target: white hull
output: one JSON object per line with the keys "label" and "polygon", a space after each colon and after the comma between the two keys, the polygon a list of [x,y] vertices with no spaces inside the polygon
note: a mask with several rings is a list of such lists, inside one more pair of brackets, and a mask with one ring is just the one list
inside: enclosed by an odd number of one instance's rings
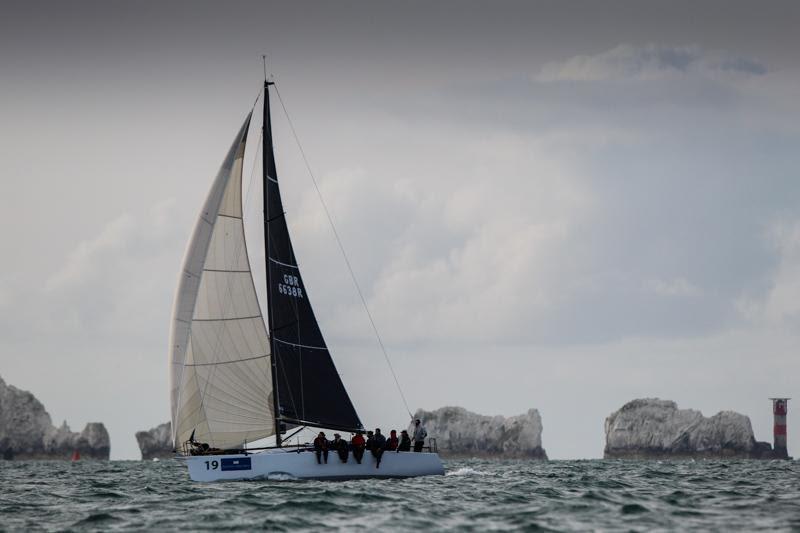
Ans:
{"label": "white hull", "polygon": [[255,479],[304,479],[337,480],[367,478],[397,478],[444,474],[444,469],[441,461],[436,453],[392,452],[384,452],[380,466],[376,469],[376,460],[369,452],[365,453],[361,464],[357,464],[351,452],[346,463],[342,463],[335,452],[330,452],[327,464],[317,464],[316,457],[312,451],[299,451],[289,448],[262,451],[253,454],[185,456],[191,480],[204,482]]}

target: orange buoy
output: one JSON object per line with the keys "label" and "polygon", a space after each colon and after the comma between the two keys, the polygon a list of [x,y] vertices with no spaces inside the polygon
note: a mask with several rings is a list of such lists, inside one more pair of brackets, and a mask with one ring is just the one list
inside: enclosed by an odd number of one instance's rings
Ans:
{"label": "orange buoy", "polygon": [[77,451],[79,450],[74,450],[72,455],[71,459],[73,462],[81,460],[80,459],[80,453]]}

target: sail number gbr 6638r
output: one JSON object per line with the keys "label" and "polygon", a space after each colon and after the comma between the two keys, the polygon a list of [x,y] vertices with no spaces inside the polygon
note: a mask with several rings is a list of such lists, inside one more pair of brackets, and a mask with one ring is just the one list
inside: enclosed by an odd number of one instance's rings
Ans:
{"label": "sail number gbr 6638r", "polygon": [[303,292],[297,276],[285,274],[283,276],[283,283],[278,283],[278,293],[297,298],[303,298]]}

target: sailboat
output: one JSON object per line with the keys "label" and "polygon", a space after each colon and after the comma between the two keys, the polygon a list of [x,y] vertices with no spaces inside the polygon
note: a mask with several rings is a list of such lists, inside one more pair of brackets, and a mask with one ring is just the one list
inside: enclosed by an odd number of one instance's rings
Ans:
{"label": "sailboat", "polygon": [[[308,445],[288,445],[286,434],[289,429],[316,428],[352,433],[365,430],[338,372],[314,314],[291,241],[281,197],[273,146],[270,110],[270,89],[274,84],[265,78],[263,89],[263,118],[261,139],[264,242],[266,267],[266,322],[261,309],[245,241],[244,213],[242,206],[242,172],[248,133],[255,105],[247,115],[223,161],[200,212],[186,250],[172,311],[169,355],[173,444],[180,457],[186,462],[191,480],[210,481],[266,478],[315,479],[344,479],[443,475],[443,465],[435,451],[414,453],[385,452],[380,463],[367,451],[359,464],[351,453],[344,464],[333,451],[326,462],[319,465],[315,454]],[[273,437],[275,445],[247,448],[248,444]]]}

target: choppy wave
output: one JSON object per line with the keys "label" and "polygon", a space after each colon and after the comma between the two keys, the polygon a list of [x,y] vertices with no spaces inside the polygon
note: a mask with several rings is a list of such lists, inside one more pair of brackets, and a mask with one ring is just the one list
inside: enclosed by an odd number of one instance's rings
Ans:
{"label": "choppy wave", "polygon": [[290,474],[286,473],[272,473],[267,476],[267,480],[272,481],[297,481],[298,479],[294,476]]}
{"label": "choppy wave", "polygon": [[272,480],[202,484],[189,482],[185,465],[175,460],[112,462],[0,462],[0,529],[102,530],[263,529],[286,531],[330,529],[435,530],[539,529],[544,530],[616,530],[687,529],[715,530],[800,529],[800,468],[796,462],[740,461],[627,462],[619,461],[556,461],[544,462],[467,460],[446,462],[447,476],[401,480],[366,480],[334,482]]}
{"label": "choppy wave", "polygon": [[450,471],[446,471],[445,476],[461,476],[482,475],[486,475],[489,473],[476,470],[470,467],[462,467]]}

